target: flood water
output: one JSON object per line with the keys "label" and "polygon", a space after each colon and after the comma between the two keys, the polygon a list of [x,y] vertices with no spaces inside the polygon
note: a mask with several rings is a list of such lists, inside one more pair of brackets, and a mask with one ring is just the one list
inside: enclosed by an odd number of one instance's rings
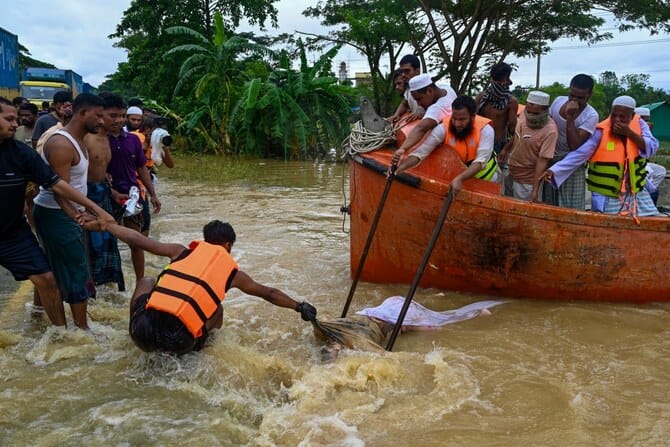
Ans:
{"label": "flood water", "polygon": [[[180,357],[143,353],[133,345],[127,333],[129,292],[120,293],[109,287],[99,287],[99,298],[89,306],[92,331],[57,330],[31,318],[32,285],[15,283],[4,269],[0,276],[0,446],[488,446],[665,446],[670,438],[670,304],[596,304],[512,300],[491,310],[491,315],[447,326],[439,331],[402,334],[391,353],[372,353],[344,350],[336,360],[324,364],[310,326],[295,313],[232,289],[224,303],[224,325],[204,351]],[[162,176],[157,186],[164,210],[154,217],[151,235],[163,241],[185,243],[201,237],[201,227],[214,217],[232,222],[238,234],[233,254],[242,268],[256,280],[277,287],[298,300],[306,300],[317,306],[320,318],[339,317],[350,285],[348,235],[342,231],[342,166],[328,163],[258,161],[223,170],[216,185]],[[440,311],[491,298],[420,289],[414,298],[427,307]],[[378,305],[386,296],[406,294],[408,286],[360,283],[351,310]],[[122,247],[127,286],[132,291],[134,281],[128,248]],[[147,254],[147,274],[156,275],[167,260]]]}

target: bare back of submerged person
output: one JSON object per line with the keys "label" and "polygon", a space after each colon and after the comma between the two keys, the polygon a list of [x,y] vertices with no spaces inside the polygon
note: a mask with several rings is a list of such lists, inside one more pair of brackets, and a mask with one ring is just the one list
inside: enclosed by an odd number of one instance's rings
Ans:
{"label": "bare back of submerged person", "polygon": [[170,258],[171,262],[159,276],[157,280],[146,276],[138,282],[130,303],[130,320],[129,329],[131,337],[137,346],[146,352],[159,351],[180,354],[202,349],[210,331],[221,327],[223,316],[222,303],[229,288],[237,288],[250,295],[258,296],[277,306],[295,310],[300,313],[304,321],[316,320],[317,309],[307,302],[297,302],[280,290],[257,283],[251,277],[241,270],[230,254],[236,235],[231,225],[214,219],[203,228],[204,241],[194,241],[187,247],[180,244],[158,242],[130,229],[114,224],[107,226],[107,230],[131,246],[162,256]]}

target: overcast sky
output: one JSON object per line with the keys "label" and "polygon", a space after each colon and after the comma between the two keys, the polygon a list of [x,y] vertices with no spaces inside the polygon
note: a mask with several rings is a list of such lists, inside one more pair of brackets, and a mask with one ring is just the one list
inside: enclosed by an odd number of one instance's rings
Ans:
{"label": "overcast sky", "polygon": [[[70,68],[81,74],[86,82],[97,85],[105,80],[105,76],[116,71],[118,63],[126,60],[125,50],[113,47],[114,41],[106,37],[114,32],[125,10],[130,4],[130,0],[60,0],[56,2],[41,0],[0,0],[2,11],[0,26],[19,36],[19,41],[30,50],[33,57],[52,63],[60,68]],[[555,50],[541,58],[541,84],[548,84],[556,81],[567,84],[574,73],[584,72],[596,76],[604,70],[613,71],[619,76],[629,73],[647,73],[651,75],[651,85],[670,91],[670,35],[650,36],[644,32],[638,31],[621,34],[614,32],[616,38],[592,48],[578,41],[560,41],[554,44]],[[318,0],[280,0],[277,4],[279,11],[279,30],[270,30],[270,33],[303,31],[316,33],[323,30],[317,21],[303,17],[300,13],[308,6],[315,5]],[[516,85],[535,86],[536,59],[513,60],[519,66],[512,79]],[[335,63],[347,62],[352,76],[355,71],[367,71],[365,60],[352,49],[345,48],[340,53]]]}

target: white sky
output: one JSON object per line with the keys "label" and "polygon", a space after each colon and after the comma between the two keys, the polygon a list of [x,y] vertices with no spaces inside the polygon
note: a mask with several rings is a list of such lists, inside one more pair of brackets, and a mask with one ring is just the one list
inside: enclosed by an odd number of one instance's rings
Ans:
{"label": "white sky", "polygon": [[[106,37],[115,31],[124,11],[130,4],[130,0],[60,0],[56,2],[45,0],[0,0],[0,26],[19,36],[19,41],[30,50],[33,57],[52,63],[60,68],[70,68],[81,74],[86,82],[97,85],[104,81],[106,75],[115,72],[118,63],[126,60],[125,50],[113,47],[114,42]],[[603,45],[588,49],[583,42],[566,40],[553,44],[557,49],[541,58],[541,84],[549,84],[556,81],[566,84],[575,73],[583,72],[596,76],[606,70],[613,71],[619,76],[629,73],[647,73],[651,75],[651,85],[670,91],[670,35],[651,36],[641,31],[620,34],[614,31],[616,37]],[[280,0],[277,4],[279,11],[279,30],[268,29],[270,33],[303,31],[316,33],[324,31],[317,20],[304,17],[301,13],[307,6],[316,5],[317,0]],[[516,85],[535,86],[536,59],[511,60],[519,66],[512,78]],[[355,71],[368,71],[365,60],[351,48],[343,48],[335,61],[335,68],[343,61],[348,62],[351,77]],[[579,47],[571,50],[564,47]]]}

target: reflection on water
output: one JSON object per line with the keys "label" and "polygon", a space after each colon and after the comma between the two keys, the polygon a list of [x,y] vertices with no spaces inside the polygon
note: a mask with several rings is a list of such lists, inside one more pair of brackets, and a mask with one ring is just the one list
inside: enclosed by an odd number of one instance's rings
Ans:
{"label": "reflection on water", "polygon": [[[310,326],[296,314],[232,290],[224,303],[225,323],[206,350],[180,358],[139,352],[127,336],[128,295],[102,286],[99,299],[90,306],[91,332],[56,329],[30,319],[31,285],[14,283],[4,270],[0,275],[0,445],[76,446],[141,445],[361,446],[566,445],[668,445],[670,409],[670,314],[665,303],[645,306],[514,301],[492,309],[492,315],[448,326],[438,331],[405,334],[399,338],[393,354],[343,351],[334,362],[323,363]],[[239,237],[232,252],[244,270],[258,280],[276,286],[298,299],[313,302],[322,317],[339,317],[350,283],[347,235],[341,231],[341,169],[340,165],[265,161],[218,167],[220,179],[213,185],[164,176],[158,184],[165,210],[154,218],[152,235],[168,242],[185,243],[200,236],[201,227],[213,217],[231,221]],[[446,310],[487,298],[420,289],[415,298],[430,309]],[[360,284],[351,310],[379,304],[387,296],[407,293],[407,286]],[[147,255],[147,274],[157,274],[167,260]],[[128,249],[121,249],[128,282],[133,283]]]}

